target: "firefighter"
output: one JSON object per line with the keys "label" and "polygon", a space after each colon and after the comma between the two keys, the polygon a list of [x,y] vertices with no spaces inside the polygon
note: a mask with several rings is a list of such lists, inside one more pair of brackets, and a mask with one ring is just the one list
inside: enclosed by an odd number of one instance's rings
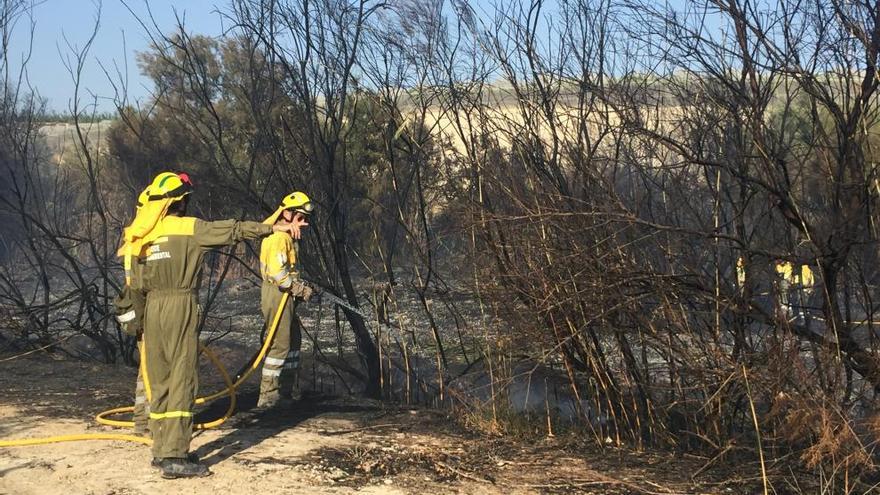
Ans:
{"label": "firefighter", "polygon": [[780,304],[788,316],[801,317],[807,322],[809,305],[815,286],[815,279],[812,270],[808,264],[798,265],[779,259],[776,264],[776,269],[780,299]]}
{"label": "firefighter", "polygon": [[792,263],[782,259],[776,261],[775,267],[779,304],[786,316],[791,316],[792,312],[791,303],[791,291],[794,272],[794,268]]}
{"label": "firefighter", "polygon": [[798,272],[795,273],[793,284],[796,290],[799,314],[806,324],[809,324],[810,309],[812,304],[812,298],[815,286],[815,278],[812,270],[808,264],[802,264]]}
{"label": "firefighter", "polygon": [[[301,322],[295,312],[300,301],[309,301],[314,290],[300,279],[297,269],[298,255],[298,242],[283,232],[277,232],[262,240],[260,254],[260,266],[263,281],[261,291],[261,307],[267,331],[285,292],[291,293],[286,306],[282,313],[274,338],[263,365],[257,408],[268,408],[274,406],[281,400],[298,400],[300,396],[298,376],[302,338]],[[281,222],[292,223],[300,229],[308,225],[307,219],[313,210],[313,205],[306,194],[298,191],[284,197],[280,206],[263,222],[272,225]]]}
{"label": "firefighter", "polygon": [[126,258],[125,267],[131,266],[131,258],[138,256],[142,262],[142,282],[146,297],[143,335],[146,374],[150,382],[151,397],[149,426],[153,439],[153,464],[161,468],[163,478],[197,477],[210,475],[208,468],[188,454],[193,426],[193,408],[198,385],[197,369],[199,309],[197,303],[197,284],[204,255],[209,249],[269,235],[274,231],[298,235],[290,224],[281,222],[271,226],[260,223],[231,220],[210,222],[185,216],[192,184],[187,175],[166,172],[158,175],[150,185],[149,203],[140,209],[132,225],[126,229],[125,244],[121,250]]}

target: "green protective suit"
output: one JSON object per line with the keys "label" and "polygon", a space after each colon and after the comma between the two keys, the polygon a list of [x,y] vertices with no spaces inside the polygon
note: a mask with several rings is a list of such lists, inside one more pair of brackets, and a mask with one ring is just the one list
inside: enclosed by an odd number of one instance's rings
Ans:
{"label": "green protective suit", "polygon": [[197,284],[204,254],[212,248],[234,244],[239,241],[267,235],[272,232],[271,226],[253,222],[243,222],[232,220],[209,222],[189,217],[168,216],[162,219],[154,230],[144,248],[143,286],[147,293],[144,326],[144,338],[147,376],[151,387],[150,428],[153,439],[153,456],[159,458],[183,458],[188,454],[193,426],[193,409],[198,386],[197,370],[199,309],[197,303]]}

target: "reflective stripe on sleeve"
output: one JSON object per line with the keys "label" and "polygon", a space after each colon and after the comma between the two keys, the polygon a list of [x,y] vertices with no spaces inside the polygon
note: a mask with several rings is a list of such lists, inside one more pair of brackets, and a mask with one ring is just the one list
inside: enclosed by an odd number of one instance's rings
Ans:
{"label": "reflective stripe on sleeve", "polygon": [[266,357],[265,360],[265,364],[273,366],[280,366],[284,364],[286,360],[276,358]]}
{"label": "reflective stripe on sleeve", "polygon": [[271,370],[273,369],[268,369],[264,367],[262,371],[262,375],[265,376],[276,376],[274,377],[280,376],[281,372],[281,369]]}

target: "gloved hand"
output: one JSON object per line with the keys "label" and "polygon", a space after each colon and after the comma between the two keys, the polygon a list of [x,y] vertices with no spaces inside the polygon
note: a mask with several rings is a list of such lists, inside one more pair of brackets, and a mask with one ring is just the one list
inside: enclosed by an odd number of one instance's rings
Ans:
{"label": "gloved hand", "polygon": [[314,288],[310,285],[305,282],[301,281],[297,281],[292,284],[290,291],[291,295],[304,301],[307,302],[311,299],[315,292]]}
{"label": "gloved hand", "polygon": [[117,316],[117,320],[122,331],[127,334],[133,336],[137,336],[143,332],[143,318],[145,303],[145,294],[139,290],[135,290],[128,286],[124,286],[121,292],[114,300]]}

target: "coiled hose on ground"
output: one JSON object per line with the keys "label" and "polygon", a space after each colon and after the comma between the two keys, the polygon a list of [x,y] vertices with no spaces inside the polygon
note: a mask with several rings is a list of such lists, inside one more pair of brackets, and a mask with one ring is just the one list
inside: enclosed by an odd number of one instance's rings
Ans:
{"label": "coiled hose on ground", "polygon": [[[215,428],[219,426],[232,416],[236,405],[236,390],[260,365],[273,339],[285,307],[289,297],[289,293],[285,292],[275,313],[273,320],[259,353],[247,367],[245,372],[233,383],[227,371],[214,353],[200,342],[200,348],[220,373],[227,388],[209,395],[196,398],[195,405],[202,405],[228,395],[230,399],[230,403],[224,415],[217,419],[206,423],[198,423],[194,425],[194,429],[206,429]],[[152,445],[152,440],[142,436],[117,433],[89,433],[36,438],[32,438],[13,440],[0,440],[0,447],[7,447],[28,446],[64,442],[92,440],[110,440],[134,442],[148,445]],[[98,423],[111,426],[131,429],[135,422],[131,421],[109,419],[108,417],[133,412],[135,406],[125,406],[104,411],[97,414],[95,418]],[[150,400],[150,390],[149,379],[146,368],[145,350],[141,344],[140,348],[142,373],[148,400]]]}

